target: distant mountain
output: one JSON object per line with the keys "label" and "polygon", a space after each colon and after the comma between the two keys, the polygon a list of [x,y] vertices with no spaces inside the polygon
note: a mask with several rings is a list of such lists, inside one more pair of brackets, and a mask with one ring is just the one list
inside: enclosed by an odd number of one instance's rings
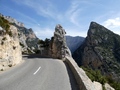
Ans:
{"label": "distant mountain", "polygon": [[86,38],[80,47],[73,53],[73,57],[78,64],[79,66],[83,66],[91,68],[94,70],[98,69],[103,73],[101,74],[107,75],[111,77],[116,80],[119,80],[120,82],[120,36],[116,34],[104,27],[100,25],[95,22],[91,22],[88,32],[88,34]]}
{"label": "distant mountain", "polygon": [[77,36],[75,37],[70,36],[66,36],[66,41],[67,45],[71,51],[72,54],[80,45],[81,45],[84,40],[84,37]]}
{"label": "distant mountain", "polygon": [[31,28],[29,29],[26,28],[23,23],[19,22],[15,19],[9,16],[5,16],[1,14],[0,15],[0,16],[5,18],[7,20],[13,25],[17,28],[18,32],[18,35],[21,47],[22,47],[22,53],[36,53],[34,51],[38,49],[39,47],[38,46],[38,42],[39,40]]}

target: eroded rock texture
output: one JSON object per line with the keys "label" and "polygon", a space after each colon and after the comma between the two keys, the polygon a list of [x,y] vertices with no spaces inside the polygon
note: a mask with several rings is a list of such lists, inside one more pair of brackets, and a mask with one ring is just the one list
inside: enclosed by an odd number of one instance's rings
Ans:
{"label": "eroded rock texture", "polygon": [[117,80],[117,81],[120,80],[120,50],[120,36],[116,34],[104,27],[94,22],[91,22],[88,32],[88,34],[85,40],[81,46],[74,52],[73,57],[75,59],[79,66],[83,66],[92,68],[94,70],[99,69],[104,75],[108,75],[113,78]]}
{"label": "eroded rock texture", "polygon": [[52,52],[52,57],[55,58],[64,59],[65,57],[65,56],[69,55],[67,56],[71,56],[71,53],[69,49],[66,44],[66,40],[65,35],[66,33],[62,26],[59,24],[57,26],[56,24],[54,35],[52,42],[52,47],[51,52],[52,50],[51,54]]}
{"label": "eroded rock texture", "polygon": [[12,25],[10,25],[10,29],[9,30],[10,36],[7,32],[6,34],[6,29],[5,31],[2,27],[0,31],[1,32],[0,37],[0,70],[2,71],[10,67],[12,67],[12,66],[17,64],[21,62],[22,60],[21,48],[19,42],[17,28]]}
{"label": "eroded rock texture", "polygon": [[4,18],[8,21],[14,26],[17,28],[19,41],[20,41],[20,45],[22,49],[22,53],[28,54],[31,53],[35,53],[35,51],[39,49],[38,42],[39,40],[31,28],[30,29],[26,28],[24,24],[20,22],[19,22],[15,19],[9,16],[5,16],[1,14],[0,15],[0,16]]}

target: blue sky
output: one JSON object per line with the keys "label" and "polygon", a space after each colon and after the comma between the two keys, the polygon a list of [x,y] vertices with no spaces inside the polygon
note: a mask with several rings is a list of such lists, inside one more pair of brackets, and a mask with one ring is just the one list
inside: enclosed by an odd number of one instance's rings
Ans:
{"label": "blue sky", "polygon": [[94,21],[106,27],[116,33],[120,35],[120,8],[119,3],[120,5],[120,0],[0,0],[0,13],[1,13],[7,16],[10,16],[18,20],[19,21],[24,23],[27,28],[32,28],[36,34],[40,39],[50,38],[53,34],[56,24],[61,24],[66,31],[67,33],[67,35],[76,36],[81,36],[86,37],[90,22],[93,21]]}

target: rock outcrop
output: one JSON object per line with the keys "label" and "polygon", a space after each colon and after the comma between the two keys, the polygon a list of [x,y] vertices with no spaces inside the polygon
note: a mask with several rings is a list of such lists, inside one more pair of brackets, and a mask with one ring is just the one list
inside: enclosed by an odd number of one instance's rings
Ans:
{"label": "rock outcrop", "polygon": [[66,40],[65,36],[66,32],[65,31],[60,24],[56,25],[54,35],[52,42],[51,48],[52,46],[51,51],[53,59],[54,58],[64,59],[66,55],[67,56],[71,56],[71,53],[69,49],[66,44]]}
{"label": "rock outcrop", "polygon": [[20,44],[22,48],[22,53],[28,54],[31,53],[35,53],[35,51],[39,49],[38,42],[39,40],[31,28],[29,29],[26,28],[23,23],[19,22],[15,19],[9,16],[5,16],[1,14],[0,15],[0,16],[5,18],[7,20],[14,26],[17,28],[19,38]]}
{"label": "rock outcrop", "polygon": [[0,16],[3,17],[11,23],[15,23],[17,25],[21,27],[24,27],[24,24],[20,22],[19,22],[15,19],[10,16],[5,16],[0,13]]}
{"label": "rock outcrop", "polygon": [[39,49],[38,44],[39,39],[37,37],[31,28],[30,29],[24,28],[26,27],[21,27],[15,24],[14,25],[16,28],[17,26],[19,39],[20,40],[20,44],[22,48],[22,52],[24,53],[28,53],[26,54],[31,53],[36,53],[34,51]]}
{"label": "rock outcrop", "polygon": [[103,75],[107,75],[112,76],[110,77],[118,81],[119,79],[120,81],[120,36],[116,34],[115,34],[111,31],[104,27],[94,22],[91,22],[88,32],[88,34],[85,40],[81,46],[74,52],[73,57],[75,59],[79,66],[83,66],[92,68],[94,70],[99,69],[102,73]]}
{"label": "rock outcrop", "polygon": [[15,26],[11,25],[10,24],[9,33],[6,33],[8,32],[4,29],[0,27],[0,70],[2,71],[10,67],[12,67],[12,66],[17,64],[21,62],[22,60],[21,48],[19,42],[17,28]]}

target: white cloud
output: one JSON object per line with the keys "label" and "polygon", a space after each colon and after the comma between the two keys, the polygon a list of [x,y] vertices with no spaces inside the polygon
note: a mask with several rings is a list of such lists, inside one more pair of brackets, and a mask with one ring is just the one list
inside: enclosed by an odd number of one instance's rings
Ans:
{"label": "white cloud", "polygon": [[[22,2],[19,0],[12,0],[19,4],[25,5],[28,6],[28,7],[33,9],[36,13],[40,15],[40,17],[42,16],[48,19],[52,18],[54,22],[54,24],[57,23],[63,24],[65,28],[66,27],[68,27],[70,28],[66,31],[68,35],[77,36],[86,36],[86,32],[82,31],[81,33],[80,29],[81,31],[80,19],[83,17],[80,17],[80,16],[82,9],[83,8],[80,8],[81,1],[79,0],[72,0],[70,5],[69,5],[67,10],[63,12],[59,12],[58,8],[56,8],[55,3],[51,2],[48,0],[35,0],[37,1],[31,0],[23,0]],[[36,34],[39,38],[43,38],[47,37],[48,38],[52,36],[53,36],[53,32],[55,32],[50,28],[53,26],[47,26],[43,25],[41,29],[41,22],[40,24],[33,19],[28,16],[22,15],[22,16],[27,18],[33,22],[23,21],[29,25],[26,26],[30,26],[34,30]],[[47,19],[46,22],[48,22]]]}
{"label": "white cloud", "polygon": [[118,16],[117,18],[111,19],[106,20],[103,24],[104,24],[104,26],[109,28],[110,27],[111,28],[120,27],[120,18]]}
{"label": "white cloud", "polygon": [[70,6],[67,12],[66,11],[66,16],[70,22],[77,26],[79,26],[79,21],[78,17],[80,16],[81,9],[79,9],[80,4],[79,6],[80,2],[81,1],[72,1]]}
{"label": "white cloud", "polygon": [[13,11],[15,12],[20,16],[22,17],[21,21],[26,22],[34,23],[37,24],[38,22],[33,18],[20,12],[18,11]]}
{"label": "white cloud", "polygon": [[107,28],[108,28],[114,32],[118,34],[120,34],[120,17],[116,17],[116,18],[109,19],[103,22],[102,24]]}
{"label": "white cloud", "polygon": [[77,26],[79,26],[78,15],[79,17],[80,10],[79,9],[75,11],[70,17],[70,21]]}
{"label": "white cloud", "polygon": [[48,0],[41,1],[39,0],[33,1],[35,0],[25,0],[21,2],[20,0],[12,0],[15,2],[19,4],[22,4],[27,6],[33,9],[34,10],[40,15],[44,17],[51,18],[57,21],[57,22],[61,22],[68,21],[70,24],[70,22],[75,25],[78,26],[79,26],[79,17],[81,10],[79,7],[80,7],[80,5],[81,1],[76,0],[72,0],[70,5],[67,11],[63,12],[59,12],[59,10],[55,7],[55,3],[51,2]]}
{"label": "white cloud", "polygon": [[53,29],[49,28],[50,27],[45,28],[37,27],[39,26],[34,26],[33,29],[36,35],[37,36],[41,39],[50,38],[52,37],[54,32]]}
{"label": "white cloud", "polygon": [[56,18],[55,15],[56,13],[57,15],[57,12],[54,6],[50,1],[46,0],[42,1],[38,0],[34,1],[35,0],[25,0],[21,2],[20,0],[15,1],[17,0],[12,0],[19,4],[22,4],[27,6],[33,9],[34,10],[40,15],[44,17],[55,18]]}

